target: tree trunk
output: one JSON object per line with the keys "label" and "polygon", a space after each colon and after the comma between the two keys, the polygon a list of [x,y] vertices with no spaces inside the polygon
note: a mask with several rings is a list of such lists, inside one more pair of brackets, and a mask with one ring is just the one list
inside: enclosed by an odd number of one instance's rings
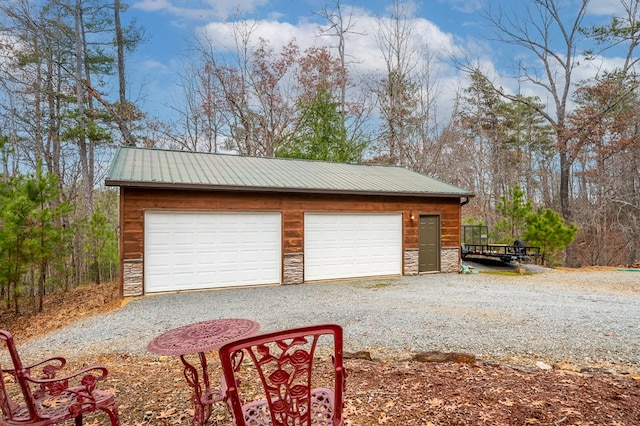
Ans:
{"label": "tree trunk", "polygon": [[38,312],[43,312],[44,304],[45,287],[46,281],[47,263],[47,259],[41,259],[39,267],[38,292],[38,309],[37,307]]}
{"label": "tree trunk", "polygon": [[119,92],[119,107],[117,112],[120,119],[116,120],[124,140],[124,145],[129,146],[136,146],[135,139],[131,133],[128,124],[130,120],[131,109],[127,101],[126,96],[125,64],[124,51],[124,42],[120,18],[120,9],[121,7],[120,0],[114,0],[114,20],[116,37],[117,53]]}
{"label": "tree trunk", "polygon": [[83,73],[83,62],[84,57],[83,53],[82,30],[83,25],[82,18],[82,7],[81,0],[76,0],[74,13],[75,29],[75,43],[76,65],[75,75],[76,89],[77,115],[78,113],[77,124],[79,133],[78,140],[78,147],[80,160],[82,180],[84,191],[84,197],[85,207],[88,217],[92,209],[93,176],[90,175],[89,156],[85,131],[86,126],[85,111],[85,95],[85,83]]}

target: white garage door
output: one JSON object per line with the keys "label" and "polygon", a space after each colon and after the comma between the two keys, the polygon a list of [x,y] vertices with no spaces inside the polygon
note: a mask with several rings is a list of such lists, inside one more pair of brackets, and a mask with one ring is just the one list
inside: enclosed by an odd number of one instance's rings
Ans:
{"label": "white garage door", "polygon": [[307,213],[304,220],[304,258],[305,280],[313,280],[401,274],[402,260],[402,214],[341,214]]}
{"label": "white garage door", "polygon": [[156,292],[249,285],[281,283],[281,213],[258,213],[244,212],[236,213],[172,212],[145,212],[145,234],[144,279],[146,292]]}

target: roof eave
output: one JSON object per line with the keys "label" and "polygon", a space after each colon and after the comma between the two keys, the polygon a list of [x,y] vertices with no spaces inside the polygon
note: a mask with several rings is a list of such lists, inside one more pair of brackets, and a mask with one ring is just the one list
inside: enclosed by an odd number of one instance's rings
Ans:
{"label": "roof eave", "polygon": [[299,188],[289,187],[270,187],[248,186],[177,183],[137,181],[130,181],[106,179],[105,186],[112,186],[138,188],[168,189],[191,190],[207,190],[230,191],[253,192],[292,193],[325,194],[360,195],[385,196],[423,197],[428,196],[432,197],[455,198],[474,197],[475,194],[469,193],[416,192],[373,191],[346,190],[336,189]]}

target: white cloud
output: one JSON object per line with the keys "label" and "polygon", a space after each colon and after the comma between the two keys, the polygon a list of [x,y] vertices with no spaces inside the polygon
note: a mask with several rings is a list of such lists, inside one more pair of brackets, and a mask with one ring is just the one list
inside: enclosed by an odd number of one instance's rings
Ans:
{"label": "white cloud", "polygon": [[[226,22],[213,22],[207,25],[203,29],[208,39],[215,43],[214,50],[223,53],[233,52],[236,47],[236,34],[233,30],[239,25],[251,32],[251,39],[256,43],[260,38],[267,39],[276,52],[293,39],[302,51],[310,47],[333,47],[336,43],[336,38],[328,35],[320,35],[319,30],[320,24],[307,21],[301,21],[295,24],[270,20]],[[347,37],[346,50],[352,67],[356,69],[358,74],[369,74],[377,71],[384,67],[380,50],[376,36],[376,32],[380,29],[381,18],[373,16],[359,9],[353,19],[354,25]],[[443,32],[432,22],[422,18],[413,19],[412,38],[411,42],[415,52],[425,48],[438,59],[445,60],[452,54],[461,54],[462,48],[456,45],[453,35]]]}
{"label": "white cloud", "polygon": [[145,60],[142,64],[145,71],[152,72],[167,72],[169,71],[169,67],[163,63],[159,61],[155,60]]}
{"label": "white cloud", "polygon": [[580,64],[576,69],[575,74],[576,78],[575,81],[577,82],[594,78],[596,76],[601,76],[606,72],[610,72],[621,68],[624,64],[624,58],[620,57],[612,57],[596,56],[588,60],[584,57],[580,58]]}
{"label": "white cloud", "polygon": [[149,12],[164,12],[179,18],[193,20],[227,19],[234,15],[253,12],[256,7],[268,4],[268,0],[210,0],[188,1],[190,2],[175,0],[140,0],[131,6]]}
{"label": "white cloud", "polygon": [[472,13],[476,12],[482,8],[482,0],[439,0],[440,3],[451,4],[452,9],[460,11],[466,13]]}
{"label": "white cloud", "polygon": [[132,4],[132,7],[151,12],[171,9],[171,4],[169,0],[143,0]]}
{"label": "white cloud", "polygon": [[604,0],[591,0],[588,6],[588,12],[593,15],[604,15],[621,16],[625,14],[624,7],[620,1]]}
{"label": "white cloud", "polygon": [[205,3],[210,5],[213,9],[217,11],[218,15],[225,19],[234,15],[253,12],[257,7],[266,5],[270,2],[267,0],[204,0]]}
{"label": "white cloud", "polygon": [[240,42],[237,36],[239,32],[249,36],[249,42],[254,48],[261,38],[269,41],[270,45],[277,51],[291,40],[295,39],[302,49],[313,45],[313,39],[306,35],[315,31],[315,26],[296,26],[286,22],[281,22],[266,20],[254,21],[256,20],[247,20],[240,22],[214,22],[206,25],[200,32],[204,32],[208,40],[213,43],[212,47],[216,52],[223,53],[235,52],[236,44]]}

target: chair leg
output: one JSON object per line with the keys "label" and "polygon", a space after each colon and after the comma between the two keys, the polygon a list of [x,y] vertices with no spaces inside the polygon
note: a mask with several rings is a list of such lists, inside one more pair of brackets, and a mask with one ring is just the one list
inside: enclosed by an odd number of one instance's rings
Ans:
{"label": "chair leg", "polygon": [[109,417],[110,418],[111,426],[118,426],[120,425],[119,418],[118,407],[117,403],[113,402],[115,403],[109,407],[102,407],[101,410],[105,412]]}

